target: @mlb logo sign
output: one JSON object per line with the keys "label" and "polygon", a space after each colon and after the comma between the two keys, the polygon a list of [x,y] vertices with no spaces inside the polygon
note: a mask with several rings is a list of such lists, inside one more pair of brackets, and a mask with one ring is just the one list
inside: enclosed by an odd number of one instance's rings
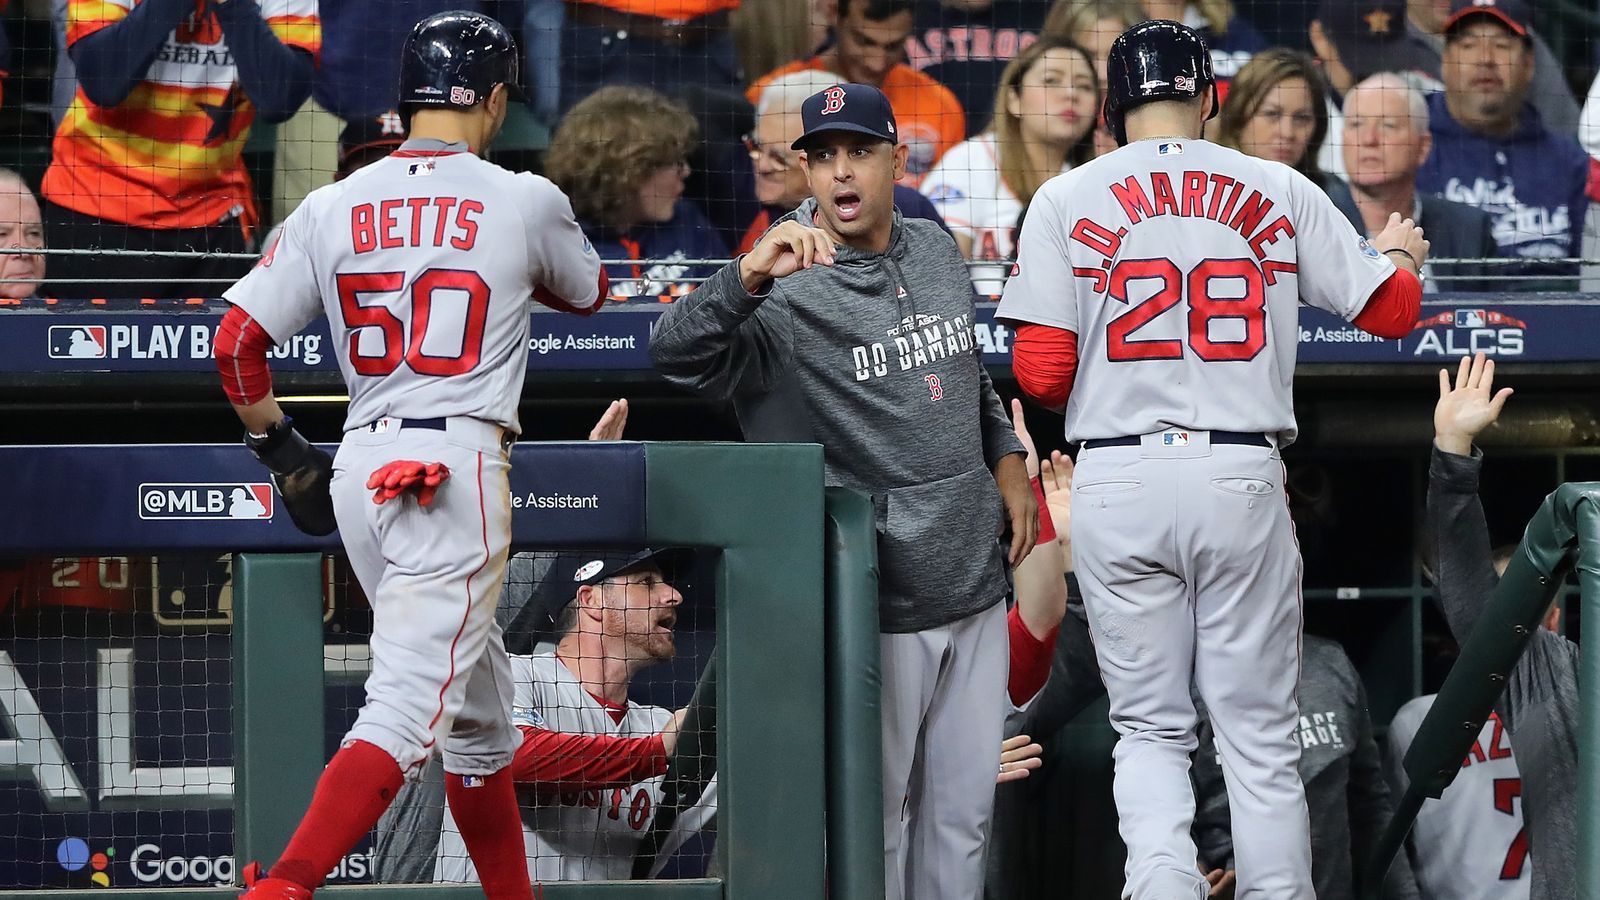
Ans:
{"label": "@mlb logo sign", "polygon": [[274,491],[269,483],[147,483],[139,485],[139,514],[141,519],[168,520],[270,520],[273,514]]}
{"label": "@mlb logo sign", "polygon": [[53,325],[48,328],[48,356],[53,359],[102,359],[108,356],[107,328],[103,325]]}

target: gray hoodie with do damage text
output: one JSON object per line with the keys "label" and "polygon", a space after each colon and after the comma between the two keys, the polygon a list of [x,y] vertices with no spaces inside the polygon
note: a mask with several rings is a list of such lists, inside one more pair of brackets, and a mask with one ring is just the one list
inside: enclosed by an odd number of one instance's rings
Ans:
{"label": "gray hoodie with do damage text", "polygon": [[[928,221],[903,219],[897,211],[887,253],[873,253],[840,246],[833,266],[814,266],[773,282],[764,296],[744,291],[735,260],[667,309],[653,328],[650,350],[653,363],[671,382],[708,396],[732,400],[746,440],[762,442],[818,442],[824,447],[828,483],[871,494],[877,514],[881,629],[886,632],[916,632],[966,618],[999,602],[1007,591],[1005,554],[997,539],[1004,512],[991,471],[1003,456],[1023,451],[975,347],[973,293],[959,252],[950,236]],[[788,217],[813,225],[816,201],[807,200]]]}

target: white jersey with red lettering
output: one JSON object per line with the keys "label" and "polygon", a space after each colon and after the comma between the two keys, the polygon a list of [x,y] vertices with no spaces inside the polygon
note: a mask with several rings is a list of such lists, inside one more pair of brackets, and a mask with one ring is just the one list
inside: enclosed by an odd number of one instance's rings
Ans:
{"label": "white jersey with red lettering", "polygon": [[224,293],[281,344],[320,314],[327,314],[333,343],[351,397],[345,430],[383,419],[471,417],[519,431],[517,409],[527,365],[530,298],[576,312],[599,304],[600,260],[576,222],[567,197],[546,178],[510,172],[467,151],[465,145],[412,139],[390,156],[312,194],[287,218],[278,239],[252,272]]}
{"label": "white jersey with red lettering", "polygon": [[1160,432],[1169,428],[1268,433],[1287,445],[1296,435],[1290,392],[1298,339],[1298,306],[1303,302],[1350,320],[1360,313],[1372,292],[1394,271],[1394,265],[1361,237],[1316,185],[1289,167],[1200,140],[1150,139],[1134,143],[1050,180],[1034,195],[1019,243],[1019,258],[996,315],[1000,318],[1059,327],[1077,333],[1077,377],[1066,411],[1066,437],[1073,441]]}
{"label": "white jersey with red lettering", "polygon": [[1239,898],[1309,897],[1312,891],[1309,823],[1296,739],[1300,635],[1300,560],[1288,514],[1279,449],[1296,435],[1291,390],[1302,302],[1353,320],[1395,267],[1361,237],[1313,183],[1288,167],[1198,140],[1140,140],[1051,180],[1034,196],[1020,235],[1018,265],[1004,291],[997,318],[1075,332],[1078,372],[1066,408],[1066,437],[1082,443],[1074,478],[1073,548],[1098,663],[1118,738],[1113,788],[1126,855],[1127,896],[1205,898],[1209,888],[1196,871],[1190,757],[1195,748],[1197,719],[1191,684],[1211,711],[1225,767]]}
{"label": "white jersey with red lettering", "polygon": [[[662,775],[626,787],[556,793],[518,790],[529,873],[534,881],[629,880],[634,859],[662,798]],[[514,693],[512,720],[517,725],[576,735],[602,735],[621,738],[647,737],[660,733],[673,716],[666,708],[629,703],[620,711],[593,696],[554,652],[510,656]],[[456,826],[447,809],[436,859],[435,880],[441,882],[474,882],[478,877]],[[716,782],[714,778],[697,804],[680,815],[657,857],[658,870],[684,840],[709,822],[716,809]]]}
{"label": "white jersey with red lettering", "polygon": [[[1527,900],[1530,892],[1531,855],[1522,813],[1520,772],[1513,756],[1510,735],[1497,716],[1491,713],[1463,762],[1463,768],[1440,798],[1425,800],[1410,834],[1419,889],[1424,900]],[[1386,762],[1391,782],[1398,793],[1410,784],[1401,764],[1436,695],[1427,695],[1410,700],[1397,713],[1388,730]]]}

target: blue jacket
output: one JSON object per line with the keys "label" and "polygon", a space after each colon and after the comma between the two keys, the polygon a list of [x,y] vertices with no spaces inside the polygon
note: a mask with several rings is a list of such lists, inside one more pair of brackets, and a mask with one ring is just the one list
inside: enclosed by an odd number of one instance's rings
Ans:
{"label": "blue jacket", "polygon": [[673,218],[667,222],[644,224],[624,233],[586,223],[579,223],[602,260],[653,260],[650,264],[614,264],[606,266],[612,297],[658,297],[687,294],[701,280],[717,271],[717,265],[682,265],[677,260],[702,259],[720,260],[728,258],[727,248],[698,206],[681,198],[675,205]]}
{"label": "blue jacket", "polygon": [[[1480,208],[1494,217],[1494,237],[1502,256],[1533,260],[1579,256],[1587,202],[1585,191],[1589,160],[1574,137],[1557,134],[1544,127],[1534,107],[1526,105],[1516,131],[1502,141],[1467,130],[1450,116],[1442,92],[1428,98],[1434,147],[1417,175],[1417,189]],[[1505,270],[1518,274],[1576,275],[1576,265],[1530,264]]]}

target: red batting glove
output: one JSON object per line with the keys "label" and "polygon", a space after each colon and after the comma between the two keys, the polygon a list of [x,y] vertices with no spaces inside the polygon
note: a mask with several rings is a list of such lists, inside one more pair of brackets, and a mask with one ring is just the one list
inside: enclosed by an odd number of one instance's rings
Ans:
{"label": "red batting glove", "polygon": [[373,503],[380,505],[408,491],[414,491],[420,506],[430,506],[440,485],[449,478],[450,472],[444,464],[436,462],[427,463],[411,460],[397,460],[386,464],[373,472],[367,483],[367,488],[374,491]]}

